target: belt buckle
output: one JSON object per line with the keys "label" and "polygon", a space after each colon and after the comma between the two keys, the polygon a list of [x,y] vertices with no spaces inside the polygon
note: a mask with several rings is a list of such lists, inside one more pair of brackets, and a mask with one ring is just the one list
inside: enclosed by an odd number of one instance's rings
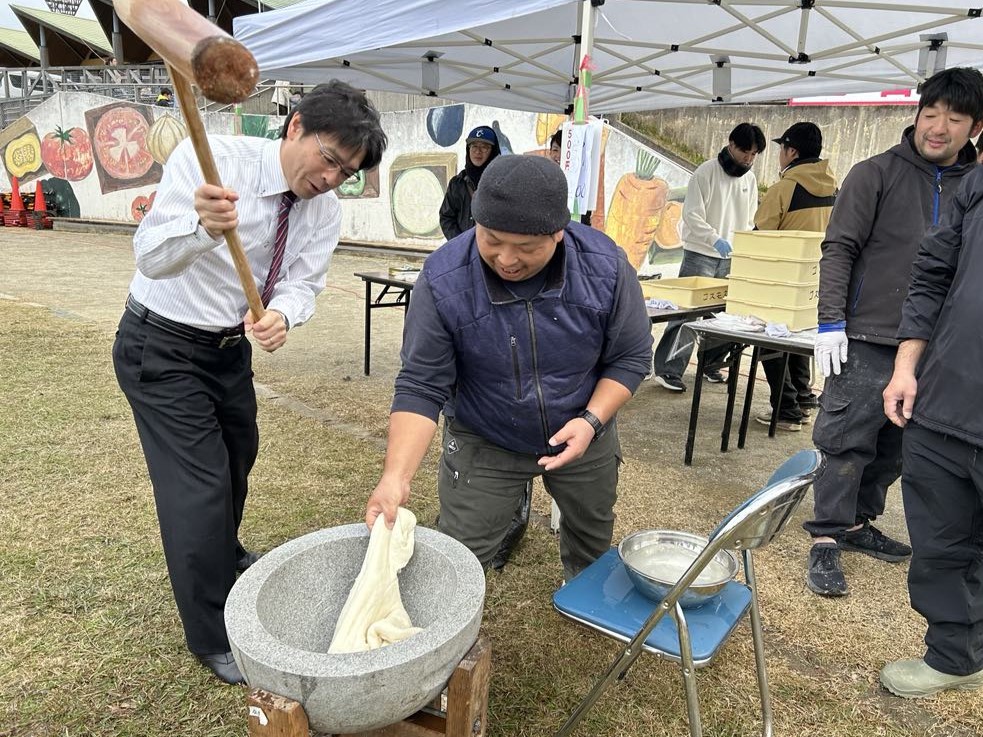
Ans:
{"label": "belt buckle", "polygon": [[218,349],[223,349],[233,347],[237,345],[242,340],[243,336],[242,334],[236,334],[234,335],[226,335],[221,338],[218,344]]}

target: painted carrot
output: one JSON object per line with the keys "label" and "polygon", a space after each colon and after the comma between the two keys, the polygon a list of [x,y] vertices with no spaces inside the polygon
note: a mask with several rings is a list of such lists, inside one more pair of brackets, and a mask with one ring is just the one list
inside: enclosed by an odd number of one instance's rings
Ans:
{"label": "painted carrot", "polygon": [[640,149],[637,156],[635,173],[625,173],[616,186],[608,212],[605,230],[608,236],[626,251],[630,263],[637,269],[643,262],[658,229],[669,191],[668,182],[653,175],[660,161],[652,154]]}

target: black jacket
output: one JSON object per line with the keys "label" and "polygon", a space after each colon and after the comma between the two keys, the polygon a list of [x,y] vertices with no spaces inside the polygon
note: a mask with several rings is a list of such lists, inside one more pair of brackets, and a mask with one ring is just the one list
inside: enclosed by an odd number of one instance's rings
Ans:
{"label": "black jacket", "polygon": [[922,238],[930,227],[938,222],[955,193],[962,178],[976,164],[975,149],[970,143],[960,152],[957,164],[941,170],[918,155],[912,143],[913,125],[905,131],[902,142],[887,151],[855,165],[846,178],[836,200],[823,244],[820,266],[819,323],[846,321],[846,332],[850,338],[880,344],[895,345],[902,304],[907,293],[912,263]]}
{"label": "black jacket", "polygon": [[983,446],[983,417],[978,402],[983,393],[983,295],[983,168],[975,167],[974,171],[964,178],[943,227],[934,230],[923,240],[912,269],[911,287],[904,305],[897,337],[901,340],[915,338],[930,341],[917,371],[918,384],[913,419],[919,424],[935,431],[960,438],[976,446]]}
{"label": "black jacket", "polygon": [[474,222],[471,216],[471,200],[475,187],[465,169],[450,179],[439,213],[440,226],[446,240],[450,240],[474,226]]}

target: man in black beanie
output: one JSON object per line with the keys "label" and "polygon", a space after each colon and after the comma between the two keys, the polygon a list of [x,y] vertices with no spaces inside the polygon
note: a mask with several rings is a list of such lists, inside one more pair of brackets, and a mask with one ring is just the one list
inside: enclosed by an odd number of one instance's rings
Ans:
{"label": "man in black beanie", "polygon": [[396,379],[384,471],[367,504],[366,521],[370,528],[381,515],[391,527],[398,506],[407,503],[412,480],[434,436],[444,403],[452,403],[438,475],[440,530],[466,544],[486,567],[497,552],[528,482],[539,475],[561,511],[560,553],[566,579],[573,576],[610,548],[620,451],[614,415],[631,397],[648,370],[652,346],[651,328],[635,271],[620,248],[603,233],[570,221],[566,182],[561,170],[545,157],[503,156],[488,165],[471,207],[477,225],[449,241],[425,261],[406,320],[400,372]]}

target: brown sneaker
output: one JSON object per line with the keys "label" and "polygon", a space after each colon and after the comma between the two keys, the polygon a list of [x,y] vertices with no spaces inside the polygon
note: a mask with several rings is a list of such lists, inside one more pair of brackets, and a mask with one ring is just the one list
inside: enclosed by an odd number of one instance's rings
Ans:
{"label": "brown sneaker", "polygon": [[[776,429],[777,429],[789,432],[800,432],[802,429],[802,425],[800,422],[785,420],[779,418],[776,424]],[[770,426],[771,420],[771,414],[769,413],[755,416],[755,421],[766,426]]]}

